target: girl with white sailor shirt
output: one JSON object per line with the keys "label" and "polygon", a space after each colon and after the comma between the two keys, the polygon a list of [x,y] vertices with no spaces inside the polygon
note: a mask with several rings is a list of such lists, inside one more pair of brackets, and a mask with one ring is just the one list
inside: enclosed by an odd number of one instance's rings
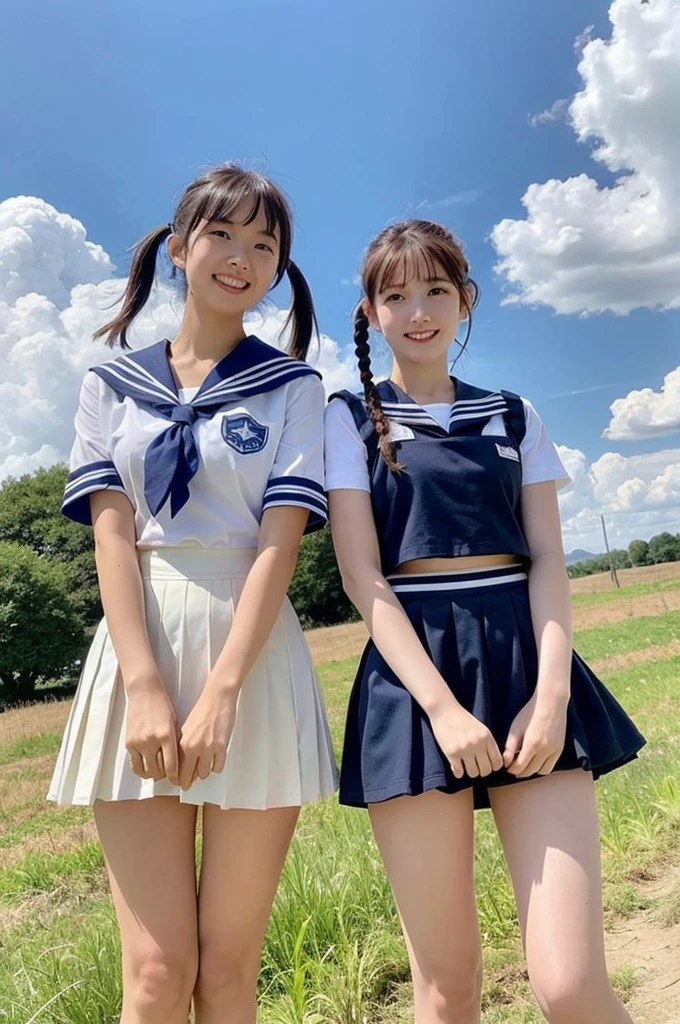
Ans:
{"label": "girl with white sailor shirt", "polygon": [[[598,830],[593,778],[632,760],[645,741],[620,706],[571,648],[570,604],[555,490],[569,480],[534,408],[511,392],[487,392],[448,374],[448,352],[461,320],[470,321],[478,293],[459,245],[446,227],[415,219],[388,227],[368,247],[362,271],[364,298],[355,315],[355,343],[364,394],[338,393],[326,411],[326,477],[333,537],[345,587],[371,633],[350,698],[340,779],[340,803],[368,807],[374,832],[390,878],[406,938],[414,984],[416,1024],[478,1024],[480,1019],[481,949],[474,894],[473,808],[492,807],[513,882],[531,982],[545,1016],[554,1024],[630,1024],[630,1018],[608,984],[604,953]],[[382,333],[394,356],[390,380],[374,383],[370,366],[369,325]]]}
{"label": "girl with white sailor shirt", "polygon": [[[159,249],[166,240],[169,258],[186,279],[186,310],[176,338],[93,367],[82,383],[64,513],[93,527],[104,618],[91,645],[60,750],[49,797],[59,803],[93,805],[121,933],[123,965],[122,1024],[186,1024],[193,999],[196,1024],[255,1024],[258,969],[268,916],[301,804],[334,792],[335,770],[322,700],[300,625],[286,597],[302,532],[322,526],[326,518],[322,448],[324,392],[318,374],[303,361],[316,323],[308,285],[291,258],[291,211],[278,186],[260,175],[229,164],[205,174],[186,188],[171,224],[147,234],[135,252],[121,313],[98,333],[126,348],[127,332],[150,294]],[[287,272],[292,288],[290,356],[245,333],[242,319]],[[202,860],[198,893],[194,849],[198,806],[202,807]]]}

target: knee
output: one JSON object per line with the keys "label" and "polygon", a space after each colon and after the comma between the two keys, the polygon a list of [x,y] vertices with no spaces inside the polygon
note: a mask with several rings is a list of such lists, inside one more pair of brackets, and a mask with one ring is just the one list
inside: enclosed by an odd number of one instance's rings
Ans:
{"label": "knee", "polygon": [[188,1011],[196,979],[198,958],[196,950],[185,950],[169,951],[156,948],[140,951],[133,958],[131,966],[132,986],[132,1000],[139,1014],[145,1018],[152,1014],[159,1014],[159,1019],[164,1019],[166,1014],[186,1007]]}
{"label": "knee", "polygon": [[196,985],[196,994],[199,1000],[206,1005],[218,1007],[225,1005],[232,1006],[247,1003],[255,998],[260,962],[261,950],[236,949],[220,942],[207,941],[200,944],[198,975]]}
{"label": "knee", "polygon": [[556,972],[549,978],[545,978],[539,981],[532,979],[532,986],[544,1016],[552,1024],[596,1024],[607,1015],[608,1004],[615,999],[606,973],[601,977],[585,976],[580,973],[562,973]]}
{"label": "knee", "polygon": [[467,1020],[470,1013],[479,1007],[481,999],[482,979],[482,969],[481,954],[471,952],[468,956],[460,956],[424,967],[421,963],[417,972],[418,980],[414,980],[422,1002],[425,1002],[432,1017],[443,1024],[453,1024],[460,1020]]}

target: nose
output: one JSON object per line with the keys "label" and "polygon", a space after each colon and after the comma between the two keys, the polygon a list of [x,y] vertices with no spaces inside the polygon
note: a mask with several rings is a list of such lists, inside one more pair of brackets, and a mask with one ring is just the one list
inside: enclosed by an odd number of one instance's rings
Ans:
{"label": "nose", "polygon": [[418,304],[412,311],[410,319],[412,323],[426,323],[430,321],[431,317],[429,313]]}
{"label": "nose", "polygon": [[231,251],[228,261],[229,265],[234,268],[247,269],[248,267],[248,261],[244,253],[239,250]]}

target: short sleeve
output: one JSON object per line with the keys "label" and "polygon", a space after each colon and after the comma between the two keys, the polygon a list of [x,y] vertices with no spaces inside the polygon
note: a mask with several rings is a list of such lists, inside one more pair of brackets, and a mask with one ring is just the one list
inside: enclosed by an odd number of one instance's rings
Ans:
{"label": "short sleeve", "polygon": [[325,454],[326,474],[325,483],[327,491],[343,489],[362,490],[370,492],[370,478],[367,465],[367,454],[366,447],[360,435],[349,407],[341,398],[330,401],[325,414]]}
{"label": "short sleeve", "polygon": [[324,526],[327,521],[327,501],[323,484],[323,414],[325,395],[322,383],[317,376],[306,376],[293,382],[290,388],[283,429],[263,499],[263,510],[278,506],[300,506],[308,509],[310,513],[305,533],[310,533]]}
{"label": "short sleeve", "polygon": [[525,411],[526,431],[521,447],[523,477],[521,482],[525,485],[554,480],[559,490],[570,482],[570,478],[562,463],[541,419],[531,403],[527,399],[522,399]]}
{"label": "short sleeve", "polygon": [[65,489],[62,510],[65,516],[83,525],[91,525],[91,519],[89,495],[95,491],[109,489],[125,492],[124,486],[112,460],[107,443],[103,437],[100,412],[102,383],[97,375],[90,371],[86,375],[82,383],[75,420],[76,437],[70,455],[69,466],[70,472]]}

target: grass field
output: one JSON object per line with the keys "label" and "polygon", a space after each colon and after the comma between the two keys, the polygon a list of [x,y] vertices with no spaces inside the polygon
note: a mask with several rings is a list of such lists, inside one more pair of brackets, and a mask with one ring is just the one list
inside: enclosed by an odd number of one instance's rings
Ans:
{"label": "grass field", "polygon": [[[629,1003],[636,1024],[670,1024],[679,1020],[680,872],[680,574],[658,566],[656,573],[627,571],[622,591],[608,590],[592,579],[573,581],[577,649],[593,663],[650,741],[639,761],[599,783],[610,967],[618,990]],[[101,855],[88,809],[57,809],[43,801],[68,707],[66,701],[19,709],[0,715],[0,1024],[115,1024],[120,986],[116,929],[108,899]],[[390,894],[363,812],[341,809],[334,799],[304,810],[284,875],[266,943],[261,986],[261,1024],[405,1024],[412,1019],[407,963]],[[541,1019],[530,993],[523,968],[511,891],[489,814],[478,815],[478,894],[485,950],[484,1024],[531,1024]],[[319,667],[337,750],[351,678],[365,634],[360,625],[310,633],[310,643]]]}

